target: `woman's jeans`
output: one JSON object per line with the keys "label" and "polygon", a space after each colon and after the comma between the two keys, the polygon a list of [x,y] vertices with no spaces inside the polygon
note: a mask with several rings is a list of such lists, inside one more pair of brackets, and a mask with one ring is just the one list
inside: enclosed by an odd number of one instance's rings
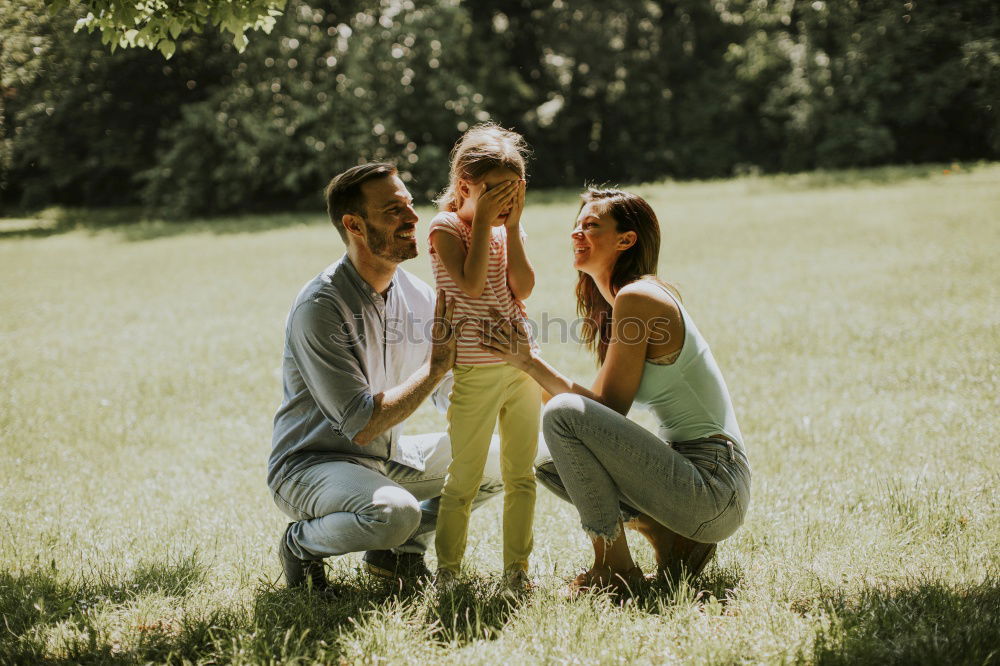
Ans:
{"label": "woman's jeans", "polygon": [[560,394],[549,401],[542,414],[543,432],[553,462],[540,460],[537,466],[537,478],[553,492],[574,504],[579,512],[583,529],[591,537],[613,541],[619,536],[620,522],[645,514],[674,532],[699,542],[718,542],[733,534],[743,522],[749,501],[750,467],[743,449],[720,439],[708,438],[686,442],[668,443],[638,424],[600,403],[576,394]]}

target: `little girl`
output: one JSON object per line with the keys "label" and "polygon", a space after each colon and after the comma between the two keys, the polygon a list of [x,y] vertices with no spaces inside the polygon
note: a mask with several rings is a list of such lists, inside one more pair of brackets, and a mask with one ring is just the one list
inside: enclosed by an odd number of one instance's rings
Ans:
{"label": "little girl", "polygon": [[499,416],[501,447],[501,471],[505,487],[503,517],[503,554],[506,585],[516,593],[531,588],[526,568],[533,545],[532,529],[535,498],[534,460],[536,455],[541,391],[533,379],[481,348],[481,330],[494,319],[491,309],[507,320],[520,321],[525,317],[523,302],[534,288],[534,274],[524,250],[525,233],[519,228],[525,193],[525,142],[519,134],[488,123],[468,129],[452,151],[449,186],[438,201],[441,211],[432,221],[429,229],[432,263],[437,287],[454,300],[457,325],[457,355],[448,416],[452,456],[439,507],[436,537],[438,563],[437,584],[444,591],[453,589],[465,549],[471,503],[480,485],[493,430]]}

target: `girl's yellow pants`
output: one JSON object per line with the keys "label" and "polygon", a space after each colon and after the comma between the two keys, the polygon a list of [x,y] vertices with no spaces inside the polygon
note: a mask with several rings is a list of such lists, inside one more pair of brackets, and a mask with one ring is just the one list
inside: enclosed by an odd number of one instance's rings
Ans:
{"label": "girl's yellow pants", "polygon": [[458,572],[465,549],[472,501],[479,489],[494,427],[498,420],[501,445],[501,471],[504,484],[503,533],[503,556],[505,572],[518,568],[526,570],[533,545],[533,520],[536,491],[533,464],[537,452],[539,419],[541,403],[540,387],[526,374],[505,363],[486,365],[457,365],[454,369],[454,385],[451,393],[448,417],[452,456],[439,505],[435,544],[439,567]]}

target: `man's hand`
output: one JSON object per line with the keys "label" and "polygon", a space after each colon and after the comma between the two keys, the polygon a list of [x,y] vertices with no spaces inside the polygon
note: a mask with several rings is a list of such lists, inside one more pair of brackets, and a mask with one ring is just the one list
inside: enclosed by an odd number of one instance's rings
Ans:
{"label": "man's hand", "polygon": [[455,301],[446,298],[443,290],[438,290],[432,332],[432,345],[430,359],[403,383],[373,396],[374,402],[372,413],[367,424],[353,438],[354,443],[364,446],[386,431],[409,417],[431,393],[455,363],[457,343],[453,324]]}
{"label": "man's hand", "polygon": [[440,377],[447,373],[454,366],[457,350],[457,336],[454,325],[455,300],[447,298],[444,291],[439,289],[437,294],[432,332],[432,345],[430,361],[430,368],[432,373]]}

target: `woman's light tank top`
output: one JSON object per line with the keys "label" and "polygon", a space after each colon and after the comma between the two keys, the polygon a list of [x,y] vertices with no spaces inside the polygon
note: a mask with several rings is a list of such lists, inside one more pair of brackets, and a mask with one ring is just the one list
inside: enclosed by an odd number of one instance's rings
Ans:
{"label": "woman's light tank top", "polygon": [[674,299],[682,315],[685,335],[680,354],[672,364],[664,366],[646,361],[638,390],[634,399],[636,403],[649,409],[659,422],[659,436],[670,442],[688,441],[720,433],[731,439],[740,449],[744,448],[743,438],[736,419],[727,385],[706,341],[681,303]]}

